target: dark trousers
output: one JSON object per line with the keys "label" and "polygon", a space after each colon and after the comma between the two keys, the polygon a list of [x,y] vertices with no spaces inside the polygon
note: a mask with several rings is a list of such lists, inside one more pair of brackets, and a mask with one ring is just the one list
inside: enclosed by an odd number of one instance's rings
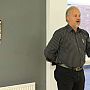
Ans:
{"label": "dark trousers", "polygon": [[54,72],[54,76],[56,81],[57,81],[58,90],[84,90],[85,78],[84,74],[84,70],[83,69],[80,71],[76,71],[66,68],[60,66],[56,66],[56,68]]}

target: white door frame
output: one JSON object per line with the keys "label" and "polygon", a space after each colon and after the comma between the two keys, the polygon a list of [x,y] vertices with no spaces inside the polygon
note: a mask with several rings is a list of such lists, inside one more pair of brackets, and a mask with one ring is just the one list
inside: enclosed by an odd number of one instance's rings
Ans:
{"label": "white door frame", "polygon": [[[65,12],[67,3],[67,0],[46,0],[46,45],[48,43],[53,34],[55,30],[66,24],[65,16]],[[56,83],[53,76],[53,72],[55,68],[55,66],[52,66],[51,63],[46,61],[46,90],[57,90],[56,87]]]}

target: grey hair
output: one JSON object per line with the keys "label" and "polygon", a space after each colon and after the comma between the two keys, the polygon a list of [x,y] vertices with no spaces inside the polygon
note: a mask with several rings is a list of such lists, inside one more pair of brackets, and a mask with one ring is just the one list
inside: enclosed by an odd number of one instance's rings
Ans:
{"label": "grey hair", "polygon": [[[66,17],[70,15],[70,11],[74,9],[79,9],[75,6],[73,6],[69,7],[66,11]],[[68,23],[67,19],[66,20]]]}

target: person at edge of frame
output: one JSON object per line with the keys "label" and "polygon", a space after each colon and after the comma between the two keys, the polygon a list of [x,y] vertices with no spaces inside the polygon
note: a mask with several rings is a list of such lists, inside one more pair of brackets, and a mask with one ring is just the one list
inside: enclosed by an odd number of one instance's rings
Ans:
{"label": "person at edge of frame", "polygon": [[73,6],[69,7],[66,11],[66,17],[67,25],[55,31],[52,37],[47,46],[46,46],[44,50],[44,54],[46,58],[46,60],[50,62],[55,64],[56,66],[56,68],[54,72],[54,77],[57,83],[58,90],[84,90],[85,84],[85,78],[83,66],[85,63],[85,55],[87,54],[88,57],[90,57],[90,40],[88,32],[83,29],[79,28],[80,23],[81,19],[80,18],[81,14],[79,9],[75,6]]}

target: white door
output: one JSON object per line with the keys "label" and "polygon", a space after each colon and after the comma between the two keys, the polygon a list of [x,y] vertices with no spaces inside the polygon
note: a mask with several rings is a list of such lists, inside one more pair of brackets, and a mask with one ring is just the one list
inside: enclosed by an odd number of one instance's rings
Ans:
{"label": "white door", "polygon": [[[52,36],[55,30],[56,30],[61,27],[66,25],[65,13],[67,6],[67,0],[46,0],[46,43],[47,41],[46,45],[48,43]],[[54,72],[55,66],[52,66],[51,63],[47,62],[46,63],[46,90],[57,90],[56,80],[55,82],[54,78]]]}

